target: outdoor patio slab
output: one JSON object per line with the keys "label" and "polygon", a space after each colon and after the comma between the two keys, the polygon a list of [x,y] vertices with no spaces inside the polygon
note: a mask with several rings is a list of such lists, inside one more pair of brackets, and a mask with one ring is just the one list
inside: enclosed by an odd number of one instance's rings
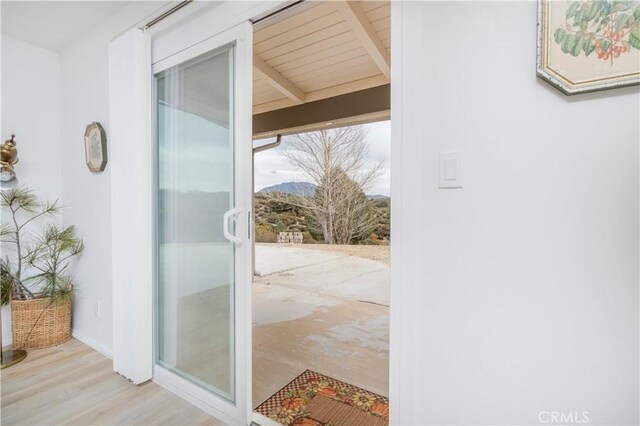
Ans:
{"label": "outdoor patio slab", "polygon": [[254,282],[282,287],[286,287],[301,291],[325,294],[388,306],[389,302],[389,293],[390,271],[388,266],[380,262],[340,253],[333,253],[313,251],[312,247],[308,248],[298,248],[274,244],[270,245],[256,245],[256,270],[262,273]]}
{"label": "outdoor patio slab", "polygon": [[384,263],[339,253],[313,251],[312,247],[306,248],[263,244],[256,246],[257,269],[270,272],[255,278],[252,288],[253,303],[253,402],[255,407],[305,370],[310,369],[382,395],[388,395],[389,283],[389,267]]}
{"label": "outdoor patio slab", "polygon": [[348,256],[343,253],[329,253],[310,250],[310,249],[287,246],[278,244],[264,244],[256,244],[255,253],[255,258],[256,274],[260,276],[265,276],[283,272],[302,267],[325,263],[325,262]]}

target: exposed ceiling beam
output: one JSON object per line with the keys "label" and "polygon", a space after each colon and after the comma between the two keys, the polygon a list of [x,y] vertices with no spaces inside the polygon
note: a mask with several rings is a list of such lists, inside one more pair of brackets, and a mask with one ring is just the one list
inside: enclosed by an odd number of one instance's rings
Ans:
{"label": "exposed ceiling beam", "polygon": [[307,129],[329,128],[389,118],[391,92],[390,85],[385,85],[371,88],[325,99],[259,114],[253,114],[253,126],[254,138],[268,137],[273,134],[290,134]]}
{"label": "exposed ceiling beam", "polygon": [[[313,102],[319,100],[342,95],[348,93],[367,89],[373,87],[381,86],[389,83],[388,79],[382,75],[377,75],[370,77],[345,83],[339,85],[321,89],[314,91],[306,92],[305,99],[305,103]],[[255,105],[253,107],[253,114],[259,114],[279,109],[290,107],[299,104],[288,98],[284,98],[273,101]]]}
{"label": "exposed ceiling beam", "polygon": [[254,55],[253,61],[253,65],[256,72],[277,90],[298,104],[305,103],[305,93],[277,71],[256,55]]}
{"label": "exposed ceiling beam", "polygon": [[364,46],[385,77],[390,80],[390,57],[389,53],[379,38],[375,30],[369,21],[365,13],[356,2],[350,1],[340,1],[334,3],[338,8],[353,31]]}

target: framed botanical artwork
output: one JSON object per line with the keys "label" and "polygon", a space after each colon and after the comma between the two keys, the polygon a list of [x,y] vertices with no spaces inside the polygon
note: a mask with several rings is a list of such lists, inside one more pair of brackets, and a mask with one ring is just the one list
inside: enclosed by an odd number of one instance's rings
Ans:
{"label": "framed botanical artwork", "polygon": [[537,71],[538,75],[568,95],[606,89],[640,84],[640,0],[538,0],[538,28]]}
{"label": "framed botanical artwork", "polygon": [[85,153],[86,163],[90,171],[95,172],[99,172],[104,171],[107,163],[106,134],[100,123],[94,122],[86,127],[84,136],[85,146]]}

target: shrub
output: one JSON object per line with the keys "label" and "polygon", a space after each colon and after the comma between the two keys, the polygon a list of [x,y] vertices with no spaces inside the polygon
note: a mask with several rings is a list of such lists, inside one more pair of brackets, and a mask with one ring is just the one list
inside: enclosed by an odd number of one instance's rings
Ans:
{"label": "shrub", "polygon": [[305,231],[304,233],[303,231],[303,244],[317,244],[317,242],[309,231]]}
{"label": "shrub", "polygon": [[269,223],[274,224],[279,220],[279,215],[274,212],[270,212],[266,217],[266,221]]}
{"label": "shrub", "polygon": [[377,234],[373,233],[371,233],[368,237],[358,242],[360,243],[357,244],[364,245],[381,245],[382,243],[382,239],[381,241]]}
{"label": "shrub", "polygon": [[286,227],[285,225],[281,219],[278,219],[278,220],[275,226],[275,231],[278,232],[284,232],[286,231]]}
{"label": "shrub", "polygon": [[257,224],[255,231],[255,236],[256,242],[273,243],[277,242],[277,235],[272,226],[267,224]]}

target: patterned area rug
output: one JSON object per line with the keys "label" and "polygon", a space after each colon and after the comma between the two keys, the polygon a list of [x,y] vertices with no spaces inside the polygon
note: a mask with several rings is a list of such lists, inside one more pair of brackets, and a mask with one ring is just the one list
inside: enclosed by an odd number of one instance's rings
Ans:
{"label": "patterned area rug", "polygon": [[389,407],[387,398],[307,369],[306,371],[256,408],[256,411],[286,426],[388,426]]}

